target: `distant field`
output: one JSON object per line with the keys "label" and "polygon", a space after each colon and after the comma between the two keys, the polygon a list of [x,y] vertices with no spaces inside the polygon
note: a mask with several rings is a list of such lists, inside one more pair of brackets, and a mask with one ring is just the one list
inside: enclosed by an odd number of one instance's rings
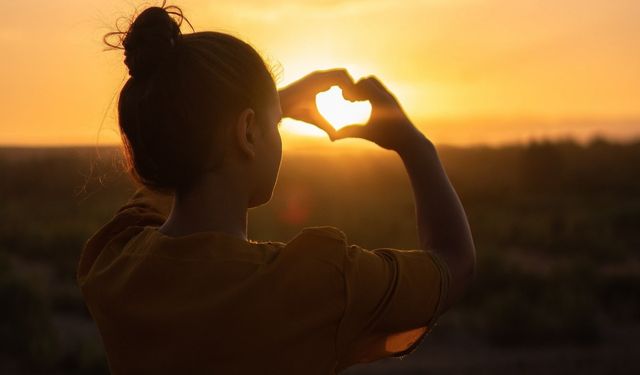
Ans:
{"label": "distant field", "polygon": [[[640,143],[614,144],[596,140],[584,147],[571,142],[541,143],[510,147],[440,148],[440,155],[468,213],[477,248],[480,266],[476,283],[461,304],[445,316],[417,352],[400,361],[388,360],[349,369],[348,374],[489,373],[495,374],[580,373],[639,373],[640,303]],[[112,215],[134,190],[122,168],[119,150],[112,148],[0,148],[0,302],[0,373],[106,373],[106,366],[96,331],[86,311],[74,281],[75,264],[84,241]],[[321,151],[286,151],[273,201],[250,212],[250,237],[257,240],[289,241],[304,226],[333,225],[343,230],[351,242],[367,247],[415,248],[417,243],[412,192],[399,158],[386,151]]]}

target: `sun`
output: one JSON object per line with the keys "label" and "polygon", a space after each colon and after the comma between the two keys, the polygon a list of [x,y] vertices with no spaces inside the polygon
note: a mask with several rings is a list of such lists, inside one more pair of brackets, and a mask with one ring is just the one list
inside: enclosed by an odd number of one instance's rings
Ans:
{"label": "sun", "polygon": [[342,89],[337,86],[333,86],[327,91],[317,94],[316,99],[316,105],[320,113],[324,117],[337,129],[352,124],[366,124],[369,118],[371,111],[371,105],[369,101],[364,101],[350,102],[344,99],[342,93]]}
{"label": "sun", "polygon": [[[354,124],[359,125],[363,125],[368,122],[371,112],[371,105],[369,101],[361,101],[351,102],[344,99],[341,88],[337,86],[333,86],[328,90],[317,94],[316,99],[316,105],[321,115],[334,126],[335,129],[339,129],[345,126]],[[314,136],[327,136],[324,132],[315,126],[302,122],[289,119],[283,120],[282,127],[288,131],[301,135]]]}

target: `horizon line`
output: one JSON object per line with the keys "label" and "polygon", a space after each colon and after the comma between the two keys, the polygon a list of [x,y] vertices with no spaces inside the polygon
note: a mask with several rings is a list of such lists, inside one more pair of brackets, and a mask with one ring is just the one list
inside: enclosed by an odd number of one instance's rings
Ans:
{"label": "horizon line", "polygon": [[[434,142],[436,147],[453,148],[480,148],[484,147],[497,148],[529,145],[535,143],[574,143],[584,146],[597,142],[603,141],[611,144],[631,144],[640,143],[640,134],[628,137],[621,137],[609,136],[602,134],[594,134],[588,137],[564,136],[553,136],[531,137],[525,140],[513,140],[494,142],[471,142],[467,143],[445,142]],[[346,139],[333,142],[328,140],[311,138],[300,142],[303,144],[291,145],[287,145],[283,143],[283,151],[308,151],[312,152],[316,149],[333,148],[343,151],[363,151],[367,149],[383,149],[369,141],[361,139]],[[122,143],[108,143],[100,144],[78,143],[0,143],[0,148],[5,149],[54,149],[93,148],[100,149],[115,148],[122,148]],[[314,149],[309,149],[309,146],[314,146]]]}

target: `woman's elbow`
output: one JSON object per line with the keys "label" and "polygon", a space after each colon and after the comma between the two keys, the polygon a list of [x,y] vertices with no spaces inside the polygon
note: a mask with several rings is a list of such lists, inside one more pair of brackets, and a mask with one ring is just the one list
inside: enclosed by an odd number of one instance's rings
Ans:
{"label": "woman's elbow", "polygon": [[449,281],[447,301],[447,308],[458,301],[472,285],[476,276],[477,271],[476,263],[475,248],[472,246],[463,251],[451,252],[451,254],[443,254],[444,261],[447,265],[449,272]]}

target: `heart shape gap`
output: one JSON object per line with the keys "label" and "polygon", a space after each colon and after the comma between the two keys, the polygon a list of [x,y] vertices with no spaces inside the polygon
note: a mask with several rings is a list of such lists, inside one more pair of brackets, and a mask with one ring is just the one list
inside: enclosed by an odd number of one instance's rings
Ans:
{"label": "heart shape gap", "polygon": [[316,105],[319,112],[336,130],[348,125],[358,124],[363,125],[367,123],[370,117],[372,108],[370,101],[356,101],[352,102],[344,99],[342,93],[342,89],[338,86],[332,86],[329,90],[316,94]]}

